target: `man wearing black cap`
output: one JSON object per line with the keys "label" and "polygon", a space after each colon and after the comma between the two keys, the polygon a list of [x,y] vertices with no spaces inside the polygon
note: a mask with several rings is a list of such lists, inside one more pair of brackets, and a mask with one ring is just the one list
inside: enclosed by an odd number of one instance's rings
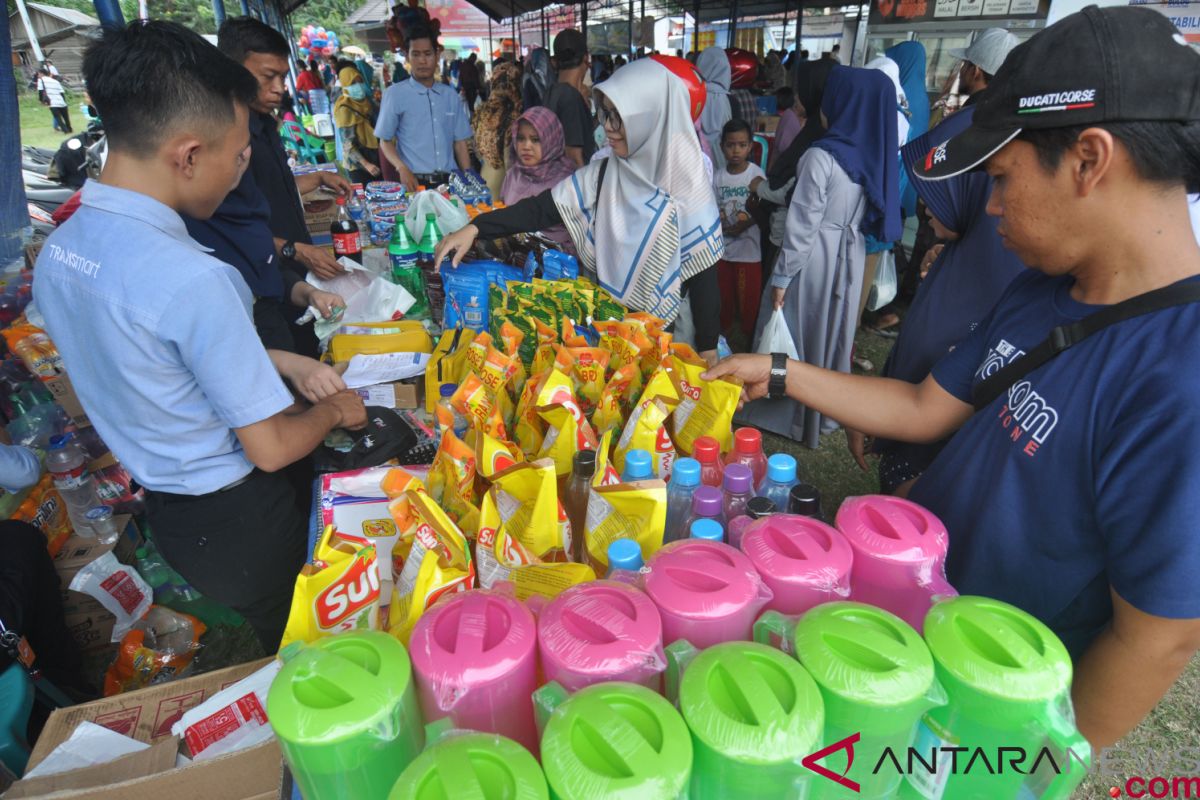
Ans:
{"label": "man wearing black cap", "polygon": [[557,34],[553,43],[553,63],[558,75],[558,82],[549,88],[542,103],[557,116],[563,127],[566,154],[579,166],[589,163],[596,149],[592,114],[583,96],[584,78],[590,66],[585,37],[579,30],[565,29]]}
{"label": "man wearing black cap", "polygon": [[914,173],[923,180],[938,180],[984,166],[995,183],[988,207],[1006,244],[1032,269],[1017,277],[988,317],[919,384],[827,372],[780,356],[733,356],[706,375],[742,377],[748,398],[782,393],[870,434],[920,443],[955,435],[909,495],[940,516],[951,533],[947,575],[960,592],[995,597],[1023,608],[1053,628],[1076,659],[1073,695],[1079,728],[1096,748],[1110,746],[1153,709],[1200,647],[1200,595],[1193,584],[1200,571],[1200,415],[1194,410],[1200,379],[1194,364],[1200,321],[1200,253],[1189,223],[1187,193],[1200,187],[1200,57],[1162,14],[1137,7],[1088,8],[1059,22],[1013,50],[978,101],[970,129],[932,148]]}

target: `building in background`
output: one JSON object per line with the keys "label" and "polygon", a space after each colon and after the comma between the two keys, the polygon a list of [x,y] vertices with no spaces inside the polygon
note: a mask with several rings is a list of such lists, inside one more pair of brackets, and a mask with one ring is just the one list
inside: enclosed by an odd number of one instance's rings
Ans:
{"label": "building in background", "polygon": [[[26,3],[32,26],[45,56],[49,58],[69,85],[82,86],[81,69],[84,50],[98,32],[100,23],[97,18],[73,9],[62,8],[35,2]],[[15,70],[19,83],[23,74],[26,83],[31,79],[38,66],[28,35],[18,12],[14,11],[8,21]]]}

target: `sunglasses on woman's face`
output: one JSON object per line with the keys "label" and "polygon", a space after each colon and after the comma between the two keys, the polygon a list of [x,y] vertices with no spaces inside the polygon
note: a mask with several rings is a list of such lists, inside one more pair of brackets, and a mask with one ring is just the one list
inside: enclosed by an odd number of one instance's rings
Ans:
{"label": "sunglasses on woman's face", "polygon": [[622,119],[616,109],[606,101],[599,104],[597,111],[597,116],[600,123],[604,128],[615,132],[621,130],[623,125]]}

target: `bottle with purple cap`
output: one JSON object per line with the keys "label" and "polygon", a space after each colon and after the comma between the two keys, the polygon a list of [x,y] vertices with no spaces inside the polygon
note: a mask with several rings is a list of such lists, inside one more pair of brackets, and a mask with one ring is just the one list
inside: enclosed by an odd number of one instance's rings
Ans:
{"label": "bottle with purple cap", "polygon": [[717,522],[724,528],[726,523],[726,518],[724,512],[724,499],[720,489],[710,486],[701,486],[696,489],[693,496],[692,513],[686,523],[684,536],[679,538],[687,538],[690,534],[692,523],[700,519],[711,519]]}
{"label": "bottle with purple cap", "polygon": [[734,463],[726,466],[723,481],[723,509],[726,520],[733,520],[741,516],[745,515],[748,502],[753,497],[754,487],[752,469],[746,465]]}

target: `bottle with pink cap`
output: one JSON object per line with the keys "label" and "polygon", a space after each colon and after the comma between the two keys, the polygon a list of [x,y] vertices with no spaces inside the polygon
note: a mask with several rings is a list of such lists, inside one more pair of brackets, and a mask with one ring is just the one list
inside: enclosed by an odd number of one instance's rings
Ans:
{"label": "bottle with pink cap", "polygon": [[768,461],[762,449],[762,437],[760,431],[754,428],[743,427],[735,431],[733,448],[725,460],[726,470],[730,465],[741,464],[750,468],[752,475],[753,486],[758,486],[763,480],[767,473]]}
{"label": "bottle with pink cap", "polygon": [[697,438],[694,443],[692,456],[701,466],[701,483],[706,486],[720,488],[723,480],[724,465],[721,460],[720,443],[713,437],[706,436]]}

